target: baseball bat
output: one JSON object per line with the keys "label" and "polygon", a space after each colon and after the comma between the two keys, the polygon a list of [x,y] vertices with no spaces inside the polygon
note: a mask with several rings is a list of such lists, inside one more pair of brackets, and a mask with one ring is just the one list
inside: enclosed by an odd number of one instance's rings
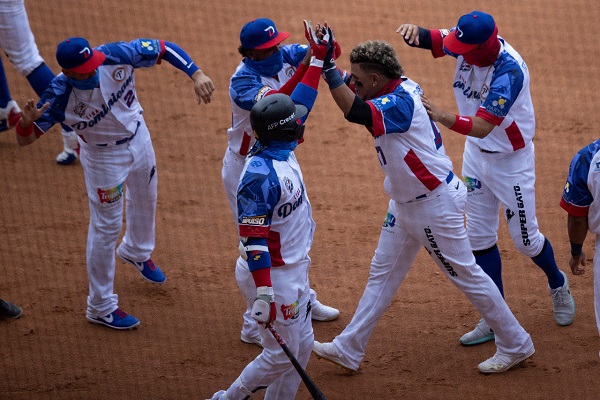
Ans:
{"label": "baseball bat", "polygon": [[290,360],[302,379],[309,391],[312,396],[314,400],[327,400],[325,396],[303,368],[295,357],[291,352],[288,347],[285,341],[277,332],[270,322],[266,327],[268,328],[284,351]]}

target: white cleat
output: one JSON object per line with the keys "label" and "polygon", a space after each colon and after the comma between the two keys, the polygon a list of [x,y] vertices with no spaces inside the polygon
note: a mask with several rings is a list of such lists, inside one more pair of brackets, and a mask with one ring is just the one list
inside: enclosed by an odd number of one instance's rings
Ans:
{"label": "white cleat", "polygon": [[554,317],[557,324],[561,326],[566,326],[571,324],[574,320],[576,308],[574,300],[570,290],[567,277],[565,273],[561,270],[561,274],[564,276],[565,282],[562,287],[554,289],[550,289],[550,294],[552,298],[553,304]]}
{"label": "white cleat", "polygon": [[311,316],[312,320],[321,321],[332,321],[338,318],[340,314],[339,310],[335,308],[325,305],[319,302],[315,302],[317,303],[312,307],[311,311],[313,316]]}
{"label": "white cleat", "polygon": [[321,359],[321,358],[338,365],[350,372],[355,372],[358,370],[358,366],[356,367],[351,366],[349,362],[344,361],[339,355],[333,343],[321,343],[317,341],[314,341],[313,351],[317,357]]}
{"label": "white cleat", "polygon": [[492,357],[481,363],[478,366],[479,371],[484,374],[500,373],[508,370],[514,366],[518,364],[531,357],[535,353],[535,349],[533,347],[530,351],[524,354],[511,356],[503,355],[497,353]]}

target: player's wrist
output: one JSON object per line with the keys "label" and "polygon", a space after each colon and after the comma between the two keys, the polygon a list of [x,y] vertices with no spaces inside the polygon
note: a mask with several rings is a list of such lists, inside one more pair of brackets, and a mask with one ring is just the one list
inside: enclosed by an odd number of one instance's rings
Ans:
{"label": "player's wrist", "polygon": [[571,249],[571,256],[573,257],[577,257],[581,255],[582,254],[582,250],[583,244],[577,244],[571,241],[570,243]]}
{"label": "player's wrist", "polygon": [[33,122],[25,123],[22,117],[21,118],[15,127],[16,133],[20,136],[25,137],[29,137],[34,131]]}
{"label": "player's wrist", "polygon": [[453,125],[448,128],[452,130],[463,135],[467,135],[471,132],[473,124],[473,118],[465,116],[455,115],[455,120]]}

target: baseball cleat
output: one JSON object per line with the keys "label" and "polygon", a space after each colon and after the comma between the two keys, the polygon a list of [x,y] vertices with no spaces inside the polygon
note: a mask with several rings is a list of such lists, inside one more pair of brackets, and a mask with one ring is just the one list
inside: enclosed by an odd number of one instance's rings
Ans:
{"label": "baseball cleat", "polygon": [[22,113],[16,101],[12,100],[7,103],[7,106],[4,108],[0,108],[0,131],[5,131],[10,129],[15,126],[21,117]]}
{"label": "baseball cleat", "polygon": [[124,312],[119,308],[111,313],[107,314],[106,316],[94,318],[87,316],[86,317],[91,323],[103,325],[114,329],[121,330],[135,329],[140,323],[138,319]]}
{"label": "baseball cleat", "polygon": [[19,318],[22,314],[22,309],[16,305],[12,303],[0,299],[0,318],[11,318],[15,319]]}
{"label": "baseball cleat", "polygon": [[325,305],[315,300],[315,305],[311,309],[311,319],[318,321],[332,321],[338,318],[340,314],[339,310],[335,308]]}
{"label": "baseball cleat", "polygon": [[560,271],[566,281],[562,287],[554,289],[550,289],[550,294],[552,298],[553,304],[554,317],[557,324],[561,326],[566,326],[571,324],[574,320],[576,308],[574,300],[569,287],[567,276],[563,271]]}
{"label": "baseball cleat", "polygon": [[248,344],[252,344],[258,346],[262,348],[261,340],[261,336],[259,335],[250,337],[243,334],[241,334],[241,338],[240,336],[241,341]]}
{"label": "baseball cleat", "polygon": [[117,248],[117,254],[122,260],[131,264],[135,266],[136,268],[145,279],[151,282],[161,284],[166,281],[166,277],[159,267],[154,264],[151,258],[143,262],[134,261],[128,258],[121,255]]}
{"label": "baseball cleat", "polygon": [[76,151],[69,149],[65,147],[62,152],[58,154],[56,158],[56,162],[61,165],[69,165],[73,163],[78,158],[77,153]]}
{"label": "baseball cleat", "polygon": [[512,356],[502,355],[497,353],[492,357],[483,362],[478,365],[478,368],[481,373],[488,374],[505,372],[514,366],[518,364],[531,357],[535,353],[535,349],[533,347],[530,351],[524,354]]}
{"label": "baseball cleat", "polygon": [[337,351],[333,343],[321,343],[317,341],[314,341],[313,351],[317,357],[317,358],[326,360],[344,368],[345,369],[350,372],[356,372],[359,368],[350,366],[350,363],[346,362],[339,356]]}
{"label": "baseball cleat", "polygon": [[459,340],[460,343],[465,346],[471,346],[487,342],[495,339],[495,335],[485,320],[486,319],[481,318],[479,322],[473,330],[463,335]]}

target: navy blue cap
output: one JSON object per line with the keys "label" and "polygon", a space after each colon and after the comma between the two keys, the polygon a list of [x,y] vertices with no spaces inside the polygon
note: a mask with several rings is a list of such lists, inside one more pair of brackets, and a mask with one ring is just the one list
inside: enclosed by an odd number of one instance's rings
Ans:
{"label": "navy blue cap", "polygon": [[464,54],[474,49],[488,40],[493,34],[497,34],[497,30],[495,22],[492,16],[486,13],[479,11],[474,11],[464,15],[459,18],[457,25],[443,40],[443,46],[453,53],[458,54]]}
{"label": "navy blue cap", "polygon": [[278,31],[273,21],[266,18],[259,18],[246,23],[242,28],[240,35],[240,41],[243,48],[250,49],[266,49],[277,45],[290,36],[289,32]]}
{"label": "navy blue cap", "polygon": [[104,61],[106,57],[103,53],[92,48],[87,40],[81,37],[71,37],[61,42],[57,48],[56,57],[59,64],[62,68],[67,69],[80,74],[87,74],[97,69]]}

